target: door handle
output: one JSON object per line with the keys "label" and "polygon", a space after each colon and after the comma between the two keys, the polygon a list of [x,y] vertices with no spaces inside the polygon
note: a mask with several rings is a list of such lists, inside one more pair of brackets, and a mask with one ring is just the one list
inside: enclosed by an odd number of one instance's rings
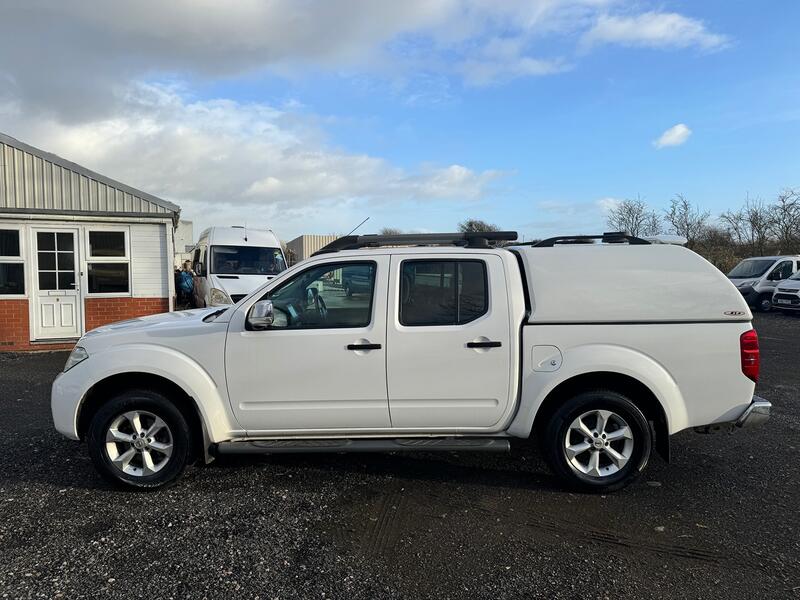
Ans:
{"label": "door handle", "polygon": [[359,351],[366,350],[378,350],[382,348],[381,344],[365,343],[360,344],[347,344],[347,350]]}
{"label": "door handle", "polygon": [[483,341],[479,342],[468,342],[467,345],[468,348],[493,348],[502,346],[502,342],[498,341]]}

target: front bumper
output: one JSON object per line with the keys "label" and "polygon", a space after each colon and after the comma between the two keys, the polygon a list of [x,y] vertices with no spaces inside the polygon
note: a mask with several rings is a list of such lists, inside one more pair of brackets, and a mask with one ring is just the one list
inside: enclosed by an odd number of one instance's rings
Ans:
{"label": "front bumper", "polygon": [[743,287],[737,288],[738,290],[744,298],[748,305],[752,307],[755,306],[757,301],[760,294],[751,286],[747,286]]}
{"label": "front bumper", "polygon": [[774,294],[772,302],[774,308],[784,310],[784,309],[795,310],[800,310],[800,295],[784,293],[779,292]]}
{"label": "front bumper", "polygon": [[85,392],[84,388],[85,378],[80,376],[80,370],[83,365],[79,364],[69,371],[60,373],[52,384],[51,393],[51,408],[54,425],[57,431],[68,438],[75,440],[79,439],[77,424],[78,409],[82,398]]}
{"label": "front bumper", "polygon": [[750,427],[762,425],[769,419],[772,407],[771,403],[755,395],[752,401],[735,423],[736,427]]}

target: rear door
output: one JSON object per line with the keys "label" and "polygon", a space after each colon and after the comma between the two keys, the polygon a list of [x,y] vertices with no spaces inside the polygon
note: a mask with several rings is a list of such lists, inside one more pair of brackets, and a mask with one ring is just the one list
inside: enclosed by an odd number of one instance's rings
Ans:
{"label": "rear door", "polygon": [[443,254],[420,258],[416,255],[393,255],[391,267],[390,312],[387,324],[387,377],[392,427],[421,429],[490,428],[501,419],[509,403],[511,363],[511,329],[506,280],[502,260],[497,255],[476,253],[468,258],[463,254]]}

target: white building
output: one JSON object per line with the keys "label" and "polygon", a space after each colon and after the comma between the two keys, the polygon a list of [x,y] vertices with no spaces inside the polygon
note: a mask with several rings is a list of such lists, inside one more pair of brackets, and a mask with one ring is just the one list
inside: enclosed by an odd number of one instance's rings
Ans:
{"label": "white building", "polygon": [[173,234],[180,215],[179,207],[0,133],[0,350],[56,349],[69,346],[85,332],[100,325],[122,319],[171,310],[174,293],[173,259],[174,249]]}

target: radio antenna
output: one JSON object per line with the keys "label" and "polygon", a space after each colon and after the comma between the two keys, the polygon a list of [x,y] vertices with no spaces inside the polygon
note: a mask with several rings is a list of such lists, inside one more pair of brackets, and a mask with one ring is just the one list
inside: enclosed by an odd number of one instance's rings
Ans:
{"label": "radio antenna", "polygon": [[[371,218],[368,216],[347,234],[346,235],[348,236],[355,232],[358,229],[366,222]],[[342,236],[345,237],[347,236]]]}

